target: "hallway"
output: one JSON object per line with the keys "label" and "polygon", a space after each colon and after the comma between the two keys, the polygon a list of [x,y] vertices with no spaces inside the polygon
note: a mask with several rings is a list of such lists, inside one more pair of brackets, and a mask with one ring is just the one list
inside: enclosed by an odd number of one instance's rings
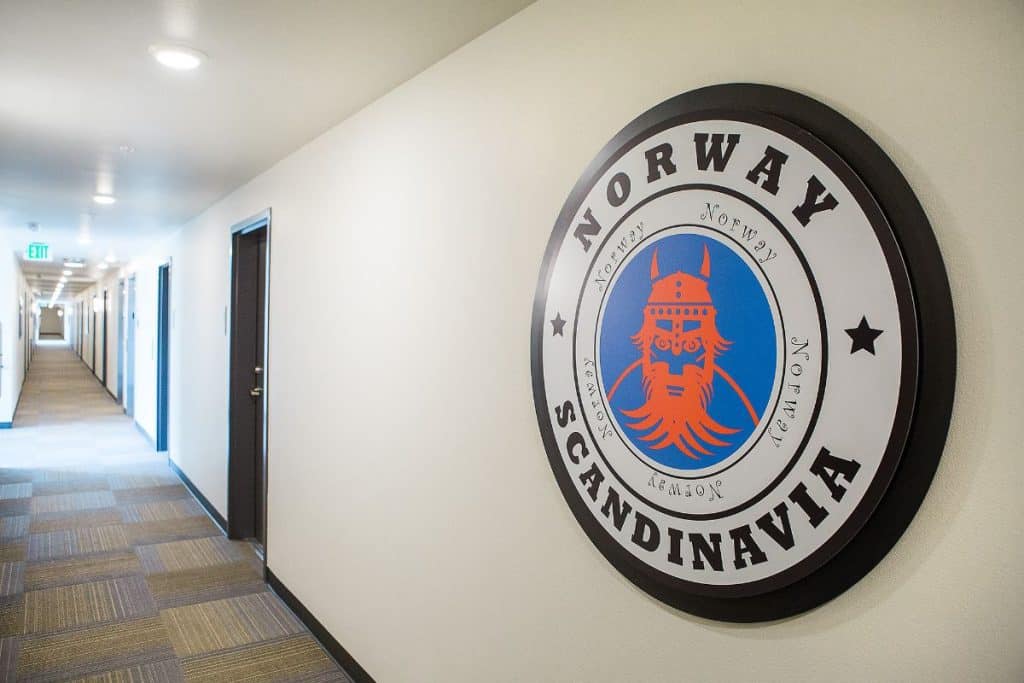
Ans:
{"label": "hallway", "polygon": [[263,580],[261,562],[247,543],[227,540],[171,470],[67,346],[44,342],[37,347],[12,430],[0,432],[0,680],[207,681],[259,680],[276,681],[349,681]]}

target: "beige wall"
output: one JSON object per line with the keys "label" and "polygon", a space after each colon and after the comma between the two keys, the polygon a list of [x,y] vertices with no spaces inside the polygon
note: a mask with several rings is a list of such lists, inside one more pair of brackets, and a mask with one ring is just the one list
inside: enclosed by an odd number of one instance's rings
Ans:
{"label": "beige wall", "polygon": [[[1022,289],[1017,245],[1024,59],[1021,3],[541,2],[532,6],[299,150],[198,217],[167,244],[139,263],[140,363],[147,364],[156,309],[146,309],[157,263],[173,257],[171,455],[221,512],[225,511],[227,352],[222,318],[228,297],[229,227],[268,206],[273,207],[269,386],[270,414],[269,566],[379,681],[1022,680],[1024,609],[1021,586],[1024,459],[1020,454]],[[871,574],[838,599],[803,616],[768,625],[740,626],[703,621],[664,607],[634,587],[605,562],[575,523],[551,475],[536,427],[530,381],[529,328],[537,273],[552,224],[570,188],[597,150],[633,117],[670,96],[702,85],[734,81],[764,82],[800,90],[840,110],[874,137],[904,171],[933,223],[949,269],[959,329],[959,380],[949,444],[930,493],[902,541]],[[301,333],[330,312],[315,338]]]}

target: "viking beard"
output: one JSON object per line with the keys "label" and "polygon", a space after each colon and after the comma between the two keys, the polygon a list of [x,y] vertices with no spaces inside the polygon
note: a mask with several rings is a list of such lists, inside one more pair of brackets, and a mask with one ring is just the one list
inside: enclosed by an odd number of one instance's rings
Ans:
{"label": "viking beard", "polygon": [[693,364],[684,365],[682,374],[670,374],[667,362],[644,363],[644,377],[645,403],[636,409],[621,411],[638,422],[626,425],[637,431],[652,431],[639,437],[643,441],[652,443],[650,448],[661,449],[674,446],[690,459],[699,460],[701,455],[713,455],[706,446],[728,446],[728,442],[718,437],[735,433],[739,431],[719,424],[708,413],[707,407],[711,399],[714,364],[712,359],[702,366]]}

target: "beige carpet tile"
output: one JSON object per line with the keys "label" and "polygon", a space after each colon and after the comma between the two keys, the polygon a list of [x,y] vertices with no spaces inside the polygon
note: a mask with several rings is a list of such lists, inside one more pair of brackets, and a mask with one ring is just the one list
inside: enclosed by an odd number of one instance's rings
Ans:
{"label": "beige carpet tile", "polygon": [[0,516],[24,515],[29,514],[31,498],[22,498],[18,499],[0,500]]}
{"label": "beige carpet tile", "polygon": [[141,575],[135,575],[116,579],[70,585],[27,592],[25,596],[25,633],[33,634],[72,629],[95,624],[135,617],[151,616],[156,614],[156,606]]}
{"label": "beige carpet tile", "polygon": [[157,604],[161,609],[239,596],[267,590],[262,576],[262,566],[254,559],[225,564],[167,573],[153,574],[147,576],[147,582]]}
{"label": "beige carpet tile", "polygon": [[0,596],[7,596],[16,594],[22,592],[23,588],[24,566],[24,562],[5,562],[0,564]]}
{"label": "beige carpet tile", "polygon": [[34,561],[101,552],[108,552],[129,547],[124,525],[107,525],[107,526],[61,530],[42,534],[30,534],[29,539],[28,560]]}
{"label": "beige carpet tile", "polygon": [[172,486],[180,486],[182,482],[172,473],[167,471],[163,473],[145,474],[131,474],[113,475],[109,477],[110,488],[114,490],[133,489],[152,488]]}
{"label": "beige carpet tile", "polygon": [[33,495],[56,495],[70,493],[109,490],[110,486],[106,477],[91,477],[67,481],[44,482],[33,484]]}
{"label": "beige carpet tile", "polygon": [[15,596],[0,597],[0,637],[17,636],[22,634],[24,630],[24,594],[14,595]]}
{"label": "beige carpet tile", "polygon": [[0,484],[0,500],[7,500],[23,498],[30,498],[33,494],[33,485],[30,483],[11,483],[9,484]]}
{"label": "beige carpet tile", "polygon": [[163,610],[159,613],[168,630],[168,634],[178,656],[186,657],[303,632],[305,628],[273,593],[265,592],[238,597]]}
{"label": "beige carpet tile", "polygon": [[122,506],[124,522],[129,523],[148,522],[175,519],[183,519],[187,517],[203,515],[205,514],[201,507],[191,498],[175,500],[133,504]]}
{"label": "beige carpet tile", "polygon": [[167,660],[175,655],[160,617],[149,617],[57,633],[23,637],[17,663],[18,680],[62,680],[111,670]]}
{"label": "beige carpet tile", "polygon": [[222,652],[189,658],[183,661],[183,669],[187,680],[191,683],[217,683],[229,681],[330,683],[336,681],[347,682],[352,680],[341,672],[313,638],[308,635],[298,635],[271,642],[254,644]]}
{"label": "beige carpet tile", "polygon": [[37,483],[54,482],[72,482],[90,478],[95,476],[95,472],[87,469],[38,469],[33,472],[33,482]]}
{"label": "beige carpet tile", "polygon": [[28,534],[30,519],[30,515],[21,515],[19,516],[0,517],[0,542],[5,542],[9,539],[20,538]]}
{"label": "beige carpet tile", "polygon": [[208,517],[204,515],[179,519],[161,520],[128,524],[126,528],[130,543],[137,545],[157,544],[166,542],[211,536],[220,536],[221,531]]}
{"label": "beige carpet tile", "polygon": [[181,483],[172,485],[117,490],[113,492],[118,504],[124,504],[188,498],[191,494]]}
{"label": "beige carpet tile", "polygon": [[21,537],[23,538],[6,541],[0,544],[0,562],[21,562],[26,559],[29,542],[29,537]]}
{"label": "beige carpet tile", "polygon": [[176,658],[163,661],[139,665],[131,667],[109,671],[77,679],[76,683],[184,683],[184,676],[179,662]]}
{"label": "beige carpet tile", "polygon": [[90,581],[117,578],[134,574],[141,574],[142,568],[136,555],[131,549],[108,553],[91,555],[39,562],[27,563],[24,573],[24,590],[34,590]]}
{"label": "beige carpet tile", "polygon": [[77,511],[110,507],[115,505],[114,495],[109,491],[86,491],[43,496],[32,497],[31,514]]}
{"label": "beige carpet tile", "polygon": [[20,639],[11,637],[9,638],[0,638],[0,681],[15,681],[16,670],[15,670],[18,651],[20,650]]}
{"label": "beige carpet tile", "polygon": [[121,510],[116,507],[112,507],[83,511],[48,513],[32,516],[29,528],[30,533],[43,533],[68,529],[95,527],[121,523],[123,519]]}
{"label": "beige carpet tile", "polygon": [[4,484],[28,482],[32,482],[34,473],[33,470],[28,469],[6,468],[0,469],[0,484]]}
{"label": "beige carpet tile", "polygon": [[144,546],[138,546],[136,550],[146,574],[168,572],[231,563],[254,555],[251,547],[244,543],[230,541],[223,537],[211,537]]}

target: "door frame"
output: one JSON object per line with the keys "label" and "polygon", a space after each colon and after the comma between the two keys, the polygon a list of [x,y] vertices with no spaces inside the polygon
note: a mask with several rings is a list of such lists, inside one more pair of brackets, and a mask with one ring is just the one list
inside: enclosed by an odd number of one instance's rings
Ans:
{"label": "door frame", "polygon": [[118,281],[118,315],[116,319],[117,327],[117,382],[116,399],[119,404],[123,404],[124,388],[125,350],[125,337],[126,327],[124,321],[127,295],[126,288],[126,279],[121,277]]}
{"label": "door frame", "polygon": [[227,423],[228,427],[226,435],[228,453],[227,474],[228,487],[227,496],[227,534],[229,538],[241,538],[238,519],[240,511],[253,504],[252,492],[240,483],[238,474],[240,465],[236,462],[234,468],[231,447],[231,389],[232,379],[234,323],[235,272],[236,265],[234,243],[237,237],[265,228],[266,232],[266,260],[264,266],[265,293],[264,298],[264,345],[262,363],[263,392],[262,475],[262,492],[263,526],[261,535],[263,540],[263,564],[265,570],[268,542],[266,521],[270,518],[267,503],[269,447],[269,358],[270,292],[271,282],[270,275],[272,235],[271,224],[271,209],[268,208],[232,226],[230,230],[230,243],[228,303],[225,309],[225,330],[228,358],[226,382]]}
{"label": "door frame", "polygon": [[91,348],[91,367],[93,374],[98,376],[96,364],[96,338],[97,316],[96,305],[98,298],[94,293],[90,300],[91,306],[92,322],[90,334]]}
{"label": "door frame", "polygon": [[136,306],[136,276],[133,272],[126,280],[126,301],[125,322],[127,326],[125,337],[125,347],[124,351],[125,363],[124,409],[126,414],[134,419],[135,401],[136,359],[136,344],[137,330],[135,310]]}
{"label": "door frame", "polygon": [[109,290],[105,287],[102,292],[102,327],[103,331],[102,360],[102,375],[101,382],[104,388],[107,389],[108,369],[109,338],[108,321],[109,295]]}
{"label": "door frame", "polygon": [[169,358],[171,314],[170,309],[170,292],[171,262],[158,266],[157,284],[158,282],[157,303],[157,408],[156,451],[161,452],[168,451],[169,393]]}

